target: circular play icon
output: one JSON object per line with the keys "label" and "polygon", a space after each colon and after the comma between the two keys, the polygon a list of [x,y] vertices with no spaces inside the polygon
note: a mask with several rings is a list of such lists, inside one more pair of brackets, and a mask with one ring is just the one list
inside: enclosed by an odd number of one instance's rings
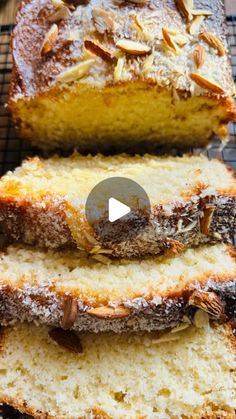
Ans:
{"label": "circular play icon", "polygon": [[150,213],[150,204],[148,196],[142,187],[133,180],[123,177],[112,177],[104,180],[99,183],[93,188],[88,197],[86,203],[86,216],[87,220],[93,229],[97,239],[105,244],[111,242],[116,243],[130,240],[146,227],[149,221]]}

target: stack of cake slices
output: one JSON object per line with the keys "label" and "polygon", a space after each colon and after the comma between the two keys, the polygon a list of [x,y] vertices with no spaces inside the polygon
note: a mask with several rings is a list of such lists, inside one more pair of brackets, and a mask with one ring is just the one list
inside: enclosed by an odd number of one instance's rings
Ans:
{"label": "stack of cake slices", "polygon": [[[13,73],[9,104],[20,135],[45,151],[79,149],[69,157],[49,156],[30,158],[14,171],[4,175],[0,181],[0,221],[8,243],[0,255],[0,403],[38,419],[201,419],[236,419],[236,252],[231,242],[236,229],[236,178],[232,170],[220,161],[196,155],[159,156],[148,154],[163,146],[185,148],[206,146],[215,132],[222,138],[227,136],[226,124],[235,118],[234,91],[225,37],[225,20],[222,1],[184,0],[114,0],[100,1],[27,0],[20,7],[12,39]],[[86,202],[93,188],[101,182],[113,178],[127,178],[143,188],[150,202],[148,218],[137,231],[124,237],[122,228],[117,228],[114,234],[98,234],[104,227],[104,217],[99,218],[96,230],[86,215]],[[82,155],[77,152],[107,152],[114,155]],[[9,409],[6,417],[14,418]]]}

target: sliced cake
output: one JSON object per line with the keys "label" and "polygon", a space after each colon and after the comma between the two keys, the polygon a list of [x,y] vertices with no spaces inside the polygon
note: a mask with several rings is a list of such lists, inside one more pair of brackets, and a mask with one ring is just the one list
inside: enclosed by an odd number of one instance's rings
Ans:
{"label": "sliced cake", "polygon": [[[124,155],[105,157],[101,155],[84,157],[76,153],[68,158],[54,157],[47,159],[34,158],[26,161],[13,172],[8,172],[0,181],[0,220],[7,236],[12,240],[49,248],[70,247],[77,247],[89,253],[104,254],[108,256],[130,257],[157,254],[166,250],[180,251],[184,247],[196,245],[203,242],[230,241],[236,230],[236,179],[232,170],[216,159],[209,161],[206,157],[198,156],[170,157],[157,157],[149,155],[132,157]],[[122,221],[113,224],[113,234],[104,235],[99,233],[109,224],[101,214],[97,224],[89,223],[85,215],[86,200],[92,190],[99,182],[113,177],[125,177],[138,183],[146,192],[150,201],[151,213],[145,228],[138,229],[136,236],[129,234],[122,236]],[[127,189],[123,187],[120,201],[126,202]],[[102,194],[102,206],[106,200]],[[112,194],[113,190],[107,192]]]}
{"label": "sliced cake", "polygon": [[67,251],[56,252],[51,250],[43,251],[25,247],[11,246],[2,253],[0,261],[0,323],[5,325],[24,320],[80,331],[98,332],[111,330],[115,332],[149,330],[159,330],[185,323],[190,323],[198,306],[207,312],[215,319],[222,321],[234,318],[236,311],[236,272],[235,249],[222,244],[212,246],[206,245],[193,249],[189,249],[177,256],[161,256],[132,260],[122,259],[106,264],[107,260],[103,258],[102,263],[93,258],[82,258],[77,252]]}
{"label": "sliced cake", "polygon": [[47,0],[28,0],[23,2],[18,12],[12,40],[13,64],[13,75],[9,105],[20,136],[30,141],[34,145],[45,150],[58,148],[69,149],[76,147],[81,151],[103,152],[111,151],[147,151],[166,146],[185,148],[207,145],[215,132],[223,138],[227,137],[226,124],[236,118],[236,109],[233,99],[234,87],[228,55],[228,48],[226,40],[226,19],[222,0],[177,0],[134,0],[130,1],[102,0],[79,1]]}

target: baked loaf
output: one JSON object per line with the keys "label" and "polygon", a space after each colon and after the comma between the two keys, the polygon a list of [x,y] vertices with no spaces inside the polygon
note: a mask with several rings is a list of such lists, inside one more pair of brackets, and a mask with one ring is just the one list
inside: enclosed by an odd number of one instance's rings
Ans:
{"label": "baked loaf", "polygon": [[106,265],[89,258],[80,258],[76,252],[39,251],[33,248],[26,248],[11,246],[2,254],[0,264],[0,321],[4,326],[20,320],[34,321],[66,329],[95,332],[112,331],[117,333],[126,331],[159,330],[175,326],[182,322],[190,323],[197,306],[203,308],[214,318],[221,321],[235,317],[236,311],[236,292],[235,288],[236,274],[235,249],[222,244],[212,246],[206,245],[194,249],[190,249],[177,256],[159,256],[141,260],[118,260]]}
{"label": "baked loaf", "polygon": [[[141,257],[148,254],[157,254],[169,249],[178,252],[183,248],[205,242],[213,242],[219,240],[229,241],[236,230],[236,180],[233,172],[218,160],[210,160],[201,156],[186,156],[181,158],[167,157],[158,157],[147,155],[143,157],[130,157],[123,155],[111,157],[98,156],[94,157],[75,154],[68,158],[54,157],[46,160],[35,158],[25,161],[21,167],[12,172],[7,173],[0,181],[0,217],[5,233],[12,240],[49,248],[70,247],[77,247],[97,256]],[[107,224],[102,218],[97,228],[91,227],[85,216],[85,203],[90,192],[96,184],[105,179],[119,176],[126,177],[135,181],[143,187],[149,197],[151,205],[151,215],[148,225],[138,231],[136,236],[128,234],[123,237],[122,222],[116,224],[112,231],[113,235],[99,233],[104,231]],[[128,191],[124,190],[124,202]]]}
{"label": "baked loaf", "polygon": [[223,0],[197,0],[193,1],[181,0],[136,0],[129,1],[115,0],[90,0],[85,2],[56,0],[28,0],[22,3],[17,15],[17,23],[12,40],[13,60],[14,64],[9,106],[21,137],[30,140],[32,144],[45,150],[58,148],[69,149],[76,147],[81,151],[121,151],[152,150],[157,147],[176,146],[183,148],[194,146],[205,146],[215,132],[222,137],[228,136],[225,124],[235,119],[236,111],[232,97],[234,90],[225,35],[226,27]]}
{"label": "baked loaf", "polygon": [[[111,334],[95,335],[81,335],[76,346],[74,341],[73,349],[80,353],[73,353],[51,340],[46,327],[19,325],[15,328],[2,329],[0,360],[0,400],[14,406],[22,412],[31,414],[35,418],[75,419],[80,418],[121,419],[126,418],[189,419],[187,418],[235,419],[236,395],[235,368],[236,364],[235,339],[229,327],[220,326],[216,327],[210,326],[204,318],[200,323],[198,315],[197,327],[192,326],[185,330],[163,335],[154,334],[132,335],[117,335]],[[51,336],[55,337],[55,333],[50,332]]]}

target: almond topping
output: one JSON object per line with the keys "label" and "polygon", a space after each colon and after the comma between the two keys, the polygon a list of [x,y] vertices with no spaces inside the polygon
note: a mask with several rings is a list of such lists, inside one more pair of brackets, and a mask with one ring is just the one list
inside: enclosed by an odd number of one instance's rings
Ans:
{"label": "almond topping", "polygon": [[179,49],[177,45],[170,34],[167,29],[163,28],[162,27],[162,32],[163,36],[164,44],[168,49],[175,53],[177,53]]}
{"label": "almond topping", "polygon": [[185,46],[189,41],[189,38],[187,36],[180,34],[176,33],[172,35],[173,38],[176,44],[177,44],[181,47]]}
{"label": "almond topping", "polygon": [[192,11],[192,15],[197,16],[202,15],[206,16],[210,16],[214,14],[209,10],[203,9],[193,9]]}
{"label": "almond topping", "polygon": [[95,316],[99,318],[108,318],[112,319],[123,318],[129,316],[130,312],[131,311],[127,308],[121,306],[119,307],[114,308],[107,306],[102,306],[100,307],[92,308],[88,310],[87,311],[88,314]]}
{"label": "almond topping", "polygon": [[182,16],[182,17],[187,18],[190,22],[192,19],[193,1],[194,0],[176,0],[176,4],[179,11]]}
{"label": "almond topping", "polygon": [[113,19],[109,13],[105,10],[100,8],[94,8],[92,11],[92,15],[94,22],[95,27],[99,33],[103,34],[106,32],[111,33],[115,31],[115,23]]}
{"label": "almond topping", "polygon": [[49,331],[49,335],[51,339],[57,343],[58,345],[63,347],[74,353],[79,354],[83,352],[82,346],[79,337],[72,331],[68,331],[58,328],[54,328]]}
{"label": "almond topping", "polygon": [[54,13],[51,14],[48,18],[49,21],[53,23],[53,22],[57,22],[61,20],[67,19],[71,14],[70,10],[69,9],[66,5],[62,3],[63,4],[59,6]]}
{"label": "almond topping", "polygon": [[122,74],[125,63],[125,58],[123,57],[119,57],[121,58],[118,58],[117,64],[114,70],[114,81],[117,82],[121,80],[122,78]]}
{"label": "almond topping", "polygon": [[78,312],[78,308],[77,301],[73,298],[71,296],[67,296],[63,304],[63,317],[61,323],[61,327],[64,329],[70,329],[73,325],[76,319]]}
{"label": "almond topping", "polygon": [[134,55],[144,55],[150,52],[151,48],[149,46],[142,43],[124,39],[117,42],[116,45],[118,48],[127,53]]}
{"label": "almond topping", "polygon": [[195,65],[197,69],[201,68],[204,64],[206,55],[205,49],[200,45],[197,45],[199,46],[196,46],[193,53],[193,57]]}
{"label": "almond topping", "polygon": [[225,47],[220,39],[211,33],[209,32],[204,31],[199,35],[199,39],[203,40],[204,41],[210,46],[218,51],[219,56],[224,56],[226,53]]}
{"label": "almond topping", "polygon": [[212,316],[216,318],[220,318],[223,316],[224,312],[224,308],[222,303],[219,297],[213,292],[207,292],[200,290],[195,290],[192,294],[189,300],[189,305],[192,305],[199,308],[208,313]]}
{"label": "almond topping", "polygon": [[195,73],[191,73],[190,76],[193,81],[202,88],[210,91],[217,94],[223,94],[225,93],[223,88],[218,84],[211,80],[204,77],[199,74]]}
{"label": "almond topping", "polygon": [[42,56],[43,56],[50,52],[52,49],[57,39],[58,35],[58,26],[55,24],[53,24],[50,29],[47,33],[42,44],[40,52]]}
{"label": "almond topping", "polygon": [[195,18],[187,25],[187,30],[189,34],[194,35],[198,33],[200,29],[200,27],[202,23],[205,18],[205,16],[201,15],[200,16],[193,17]]}
{"label": "almond topping", "polygon": [[64,83],[67,83],[80,79],[86,75],[93,64],[94,64],[95,60],[91,58],[76,65],[68,68],[62,72],[57,76],[57,81]]}
{"label": "almond topping", "polygon": [[215,206],[213,205],[207,205],[205,209],[204,210],[204,214],[202,218],[200,220],[200,232],[206,235],[210,232],[209,231],[213,217],[214,212],[215,210]]}
{"label": "almond topping", "polygon": [[99,42],[91,40],[85,40],[84,43],[86,49],[87,49],[94,54],[100,57],[105,61],[112,62],[114,61],[114,57],[113,52],[106,47],[99,43]]}

